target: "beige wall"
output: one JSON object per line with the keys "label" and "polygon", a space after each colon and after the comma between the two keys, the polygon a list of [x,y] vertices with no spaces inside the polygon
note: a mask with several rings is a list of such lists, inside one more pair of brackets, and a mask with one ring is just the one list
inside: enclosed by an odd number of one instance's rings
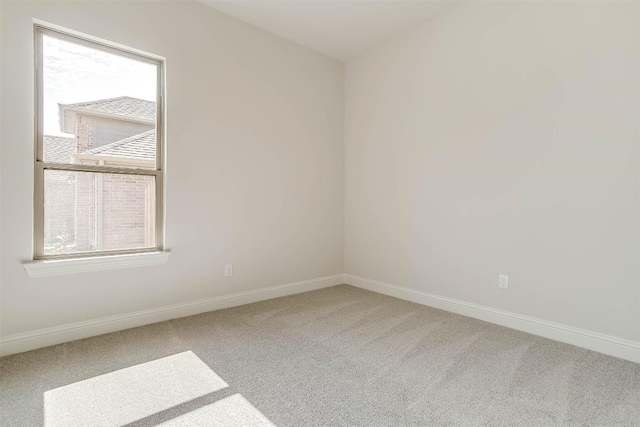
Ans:
{"label": "beige wall", "polygon": [[[1,2],[1,183],[1,336],[214,297],[341,273],[343,269],[343,65],[193,2],[106,1],[70,2]],[[32,251],[33,131],[33,17],[45,21],[162,56],[167,58],[168,158],[166,198],[167,246],[173,252],[167,265],[28,280],[21,263],[30,259]],[[234,277],[222,277],[225,263],[234,263]]]}
{"label": "beige wall", "polygon": [[[463,4],[347,63],[346,70],[346,145],[345,268],[346,273],[640,342],[639,159],[640,78],[639,55],[639,2],[472,2]],[[498,273],[510,275],[510,290],[504,291],[497,288]]]}

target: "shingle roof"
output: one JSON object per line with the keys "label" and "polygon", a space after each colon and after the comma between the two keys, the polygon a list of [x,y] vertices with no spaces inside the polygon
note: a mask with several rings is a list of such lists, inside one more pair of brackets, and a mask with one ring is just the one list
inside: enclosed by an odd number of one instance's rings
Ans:
{"label": "shingle roof", "polygon": [[76,150],[75,139],[71,138],[58,136],[44,135],[43,141],[44,149],[44,161],[52,163],[68,163],[72,162],[72,157]]}
{"label": "shingle roof", "polygon": [[156,117],[156,102],[125,96],[120,97],[91,101],[69,104],[60,104],[61,106],[76,109],[83,109],[101,113],[148,121],[154,121]]}
{"label": "shingle roof", "polygon": [[96,148],[81,153],[85,155],[104,156],[137,159],[155,159],[156,149],[156,130],[154,129],[148,131]]}

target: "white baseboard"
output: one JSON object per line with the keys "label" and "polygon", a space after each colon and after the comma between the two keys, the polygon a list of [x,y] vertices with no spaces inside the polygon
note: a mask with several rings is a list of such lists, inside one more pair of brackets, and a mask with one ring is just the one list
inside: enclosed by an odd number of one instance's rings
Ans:
{"label": "white baseboard", "polygon": [[71,341],[146,325],[159,322],[251,303],[338,285],[343,283],[343,274],[335,275],[292,283],[218,297],[216,297],[152,309],[69,324],[6,336],[0,339],[0,356],[4,356],[23,352]]}
{"label": "white baseboard", "polygon": [[351,275],[344,274],[344,283],[357,287],[409,301],[459,314],[551,339],[609,355],[634,362],[640,364],[640,343],[543,320],[467,302],[444,297]]}
{"label": "white baseboard", "polygon": [[6,336],[0,339],[0,356],[10,355],[71,341],[173,319],[309,291],[337,285],[344,283],[364,289],[467,316],[602,353],[635,362],[640,364],[640,343],[505,311],[372,280],[347,274],[335,275],[223,296],[108,317]]}

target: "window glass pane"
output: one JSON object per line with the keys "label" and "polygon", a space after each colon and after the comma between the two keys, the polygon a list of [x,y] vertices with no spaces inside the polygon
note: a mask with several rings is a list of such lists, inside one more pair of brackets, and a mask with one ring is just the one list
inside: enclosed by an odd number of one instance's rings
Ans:
{"label": "window glass pane", "polygon": [[51,163],[76,163],[100,165],[115,167],[155,169],[156,145],[156,126],[157,66],[49,36],[43,34],[43,161]]}
{"label": "window glass pane", "polygon": [[155,176],[45,170],[44,183],[44,255],[65,254],[87,252],[155,247]]}

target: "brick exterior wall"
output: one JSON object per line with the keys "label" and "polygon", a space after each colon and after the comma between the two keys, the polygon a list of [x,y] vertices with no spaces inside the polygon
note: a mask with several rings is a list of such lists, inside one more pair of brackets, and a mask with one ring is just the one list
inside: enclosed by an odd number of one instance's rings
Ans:
{"label": "brick exterior wall", "polygon": [[79,173],[77,190],[76,213],[76,247],[78,251],[114,250],[146,247],[154,245],[155,209],[153,201],[154,197],[154,177],[119,174]]}
{"label": "brick exterior wall", "polygon": [[90,149],[94,147],[93,142],[93,121],[92,117],[78,114],[76,124],[76,153],[81,153]]}
{"label": "brick exterior wall", "polygon": [[153,200],[154,190],[154,177],[126,175],[104,174],[102,183],[103,189],[102,212],[102,249],[111,249],[137,248],[155,245],[154,236],[149,229],[155,228],[154,211],[155,206],[149,202]]}

